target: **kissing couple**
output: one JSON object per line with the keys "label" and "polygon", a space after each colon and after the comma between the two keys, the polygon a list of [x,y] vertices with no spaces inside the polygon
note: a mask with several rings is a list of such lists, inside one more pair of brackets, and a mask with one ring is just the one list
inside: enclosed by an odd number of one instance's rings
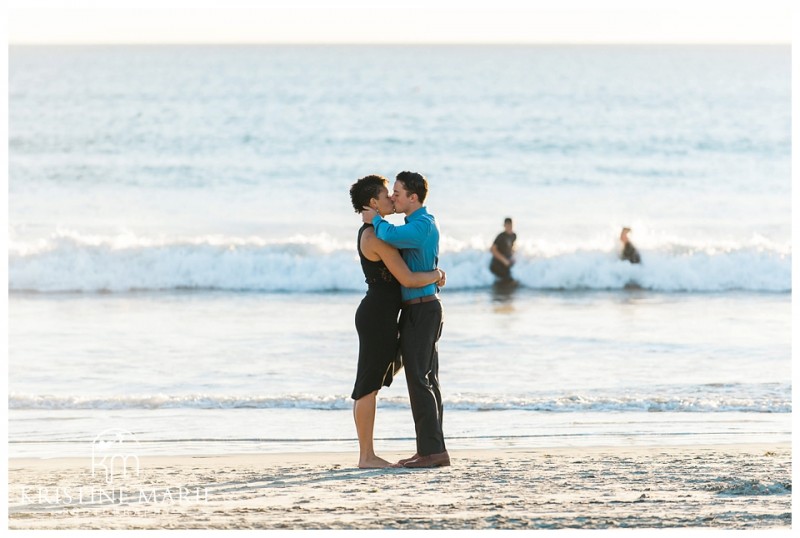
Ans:
{"label": "kissing couple", "polygon": [[[359,443],[359,468],[407,467],[418,468],[450,466],[450,459],[445,446],[442,424],[443,407],[438,376],[439,363],[438,344],[443,325],[443,311],[438,291],[446,282],[445,272],[438,268],[439,225],[424,205],[428,190],[428,180],[419,173],[405,171],[398,174],[390,197],[387,178],[377,175],[364,176],[351,186],[350,193],[353,209],[362,216],[363,224],[358,232],[357,249],[368,289],[356,312],[355,321],[359,339],[359,353],[356,379],[352,395],[354,402],[354,417]],[[404,368],[416,433],[416,454],[392,464],[374,453],[373,438],[377,394],[381,387],[389,385],[400,368]],[[395,212],[405,214],[405,224],[396,227],[383,218]]]}

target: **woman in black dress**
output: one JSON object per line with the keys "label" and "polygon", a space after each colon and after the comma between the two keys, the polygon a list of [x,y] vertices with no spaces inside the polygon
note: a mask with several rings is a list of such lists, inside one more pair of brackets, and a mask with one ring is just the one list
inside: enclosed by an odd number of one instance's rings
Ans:
{"label": "woman in black dress", "polygon": [[[400,284],[409,288],[422,287],[435,282],[444,285],[445,273],[440,270],[425,272],[411,272],[403,260],[398,250],[377,238],[371,224],[365,224],[359,229],[357,247],[368,290],[357,311],[355,319],[359,340],[359,354],[356,382],[351,396],[354,400],[354,416],[360,447],[359,468],[378,468],[390,466],[389,462],[375,455],[373,444],[373,431],[375,416],[377,391],[382,387],[390,385],[394,375],[401,366],[398,335],[398,316],[401,306]],[[394,213],[394,207],[388,193],[388,180],[380,176],[370,175],[358,180],[350,189],[352,205],[357,213],[362,212],[365,205],[371,207],[383,216]]]}

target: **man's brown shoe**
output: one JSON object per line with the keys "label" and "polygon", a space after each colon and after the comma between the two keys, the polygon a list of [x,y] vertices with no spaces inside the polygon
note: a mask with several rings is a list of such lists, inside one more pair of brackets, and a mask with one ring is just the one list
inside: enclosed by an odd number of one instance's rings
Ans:
{"label": "man's brown shoe", "polygon": [[396,464],[402,467],[405,463],[417,459],[420,457],[418,453],[415,453],[412,457],[408,458],[400,459]]}
{"label": "man's brown shoe", "polygon": [[407,468],[426,468],[450,466],[450,460],[448,452],[444,450],[444,452],[425,456],[421,456],[405,463],[403,466]]}

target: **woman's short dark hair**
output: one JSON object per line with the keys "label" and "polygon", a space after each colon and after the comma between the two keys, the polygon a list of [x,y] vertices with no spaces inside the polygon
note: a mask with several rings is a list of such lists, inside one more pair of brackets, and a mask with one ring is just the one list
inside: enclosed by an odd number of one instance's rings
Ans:
{"label": "woman's short dark hair", "polygon": [[428,184],[426,178],[419,173],[404,171],[396,175],[396,180],[402,182],[408,195],[417,194],[420,204],[423,204],[427,195],[428,189]]}
{"label": "woman's short dark hair", "polygon": [[380,195],[381,189],[388,186],[388,180],[382,176],[376,175],[369,175],[360,179],[350,187],[350,195],[352,204],[356,213],[362,213],[364,207],[369,205],[370,200],[373,198],[377,199]]}

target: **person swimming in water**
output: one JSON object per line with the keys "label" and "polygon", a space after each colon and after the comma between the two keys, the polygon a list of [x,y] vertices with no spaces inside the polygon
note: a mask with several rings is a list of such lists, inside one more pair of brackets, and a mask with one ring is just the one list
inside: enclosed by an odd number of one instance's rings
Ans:
{"label": "person swimming in water", "polygon": [[622,230],[620,237],[623,247],[620,257],[622,260],[626,260],[633,264],[639,264],[641,260],[640,254],[630,241],[628,235],[631,231],[631,229],[625,226]]}

